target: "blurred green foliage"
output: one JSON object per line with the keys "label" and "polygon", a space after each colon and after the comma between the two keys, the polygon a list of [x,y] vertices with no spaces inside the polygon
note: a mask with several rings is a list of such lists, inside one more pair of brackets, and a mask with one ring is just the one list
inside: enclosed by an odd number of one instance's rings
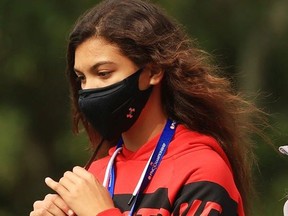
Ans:
{"label": "blurred green foliage", "polygon": [[[69,32],[77,18],[87,9],[98,2],[90,0],[75,1],[61,0],[44,0],[40,1],[32,0],[0,0],[0,147],[0,216],[29,215],[34,201],[43,198],[46,193],[50,192],[43,182],[46,176],[58,178],[67,170],[71,169],[75,165],[83,165],[89,156],[87,149],[88,141],[84,134],[79,136],[73,135],[71,131],[70,110],[68,86],[65,73],[65,56],[66,42]],[[275,130],[266,131],[276,146],[287,144],[288,118],[288,39],[288,0],[256,0],[252,1],[210,0],[201,1],[191,0],[159,0],[154,1],[165,8],[168,14],[183,24],[189,34],[198,41],[201,47],[215,56],[221,65],[225,67],[225,71],[235,82],[235,87],[250,94],[261,92],[266,96],[257,102],[263,109],[271,114],[270,121]],[[259,199],[255,201],[254,215],[282,215],[282,210],[288,186],[288,158],[281,156],[269,146],[259,139],[255,147],[259,161],[259,167],[255,169],[255,180],[259,195]]]}

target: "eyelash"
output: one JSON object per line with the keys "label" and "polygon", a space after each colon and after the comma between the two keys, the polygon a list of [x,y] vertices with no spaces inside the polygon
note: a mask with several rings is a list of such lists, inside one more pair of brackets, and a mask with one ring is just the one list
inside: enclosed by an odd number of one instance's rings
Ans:
{"label": "eyelash", "polygon": [[97,76],[98,76],[103,79],[106,79],[110,77],[111,73],[110,71],[103,71],[101,72],[100,70],[98,73],[97,71]]}
{"label": "eyelash", "polygon": [[76,75],[76,81],[79,82],[83,82],[83,81],[85,78],[85,76],[81,75]]}
{"label": "eyelash", "polygon": [[[110,77],[111,73],[110,71],[98,71],[96,75],[102,79],[108,79]],[[76,74],[76,81],[79,82],[83,82],[85,80],[85,76],[80,74]]]}

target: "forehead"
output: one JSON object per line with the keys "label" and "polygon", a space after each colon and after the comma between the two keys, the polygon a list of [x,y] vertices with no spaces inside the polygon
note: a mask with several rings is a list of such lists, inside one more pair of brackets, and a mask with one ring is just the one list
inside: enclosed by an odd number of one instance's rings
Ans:
{"label": "forehead", "polygon": [[124,57],[125,58],[126,58],[121,52],[119,48],[114,44],[108,43],[105,39],[93,37],[85,41],[76,48],[75,53],[75,68],[80,68],[85,65],[90,65],[98,62],[99,61],[117,61],[115,62],[122,61]]}

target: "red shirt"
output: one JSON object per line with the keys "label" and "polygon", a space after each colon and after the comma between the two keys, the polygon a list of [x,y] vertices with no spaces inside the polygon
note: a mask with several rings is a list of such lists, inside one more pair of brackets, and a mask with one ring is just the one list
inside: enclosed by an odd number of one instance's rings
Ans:
{"label": "red shirt", "polygon": [[[232,171],[226,155],[216,140],[211,137],[191,131],[186,128],[182,125],[178,125],[175,135],[170,144],[154,176],[142,195],[137,201],[136,212],[137,216],[159,215],[166,216],[171,215],[175,216],[182,215],[197,216],[214,216],[218,215],[229,216],[244,216],[242,200],[234,181]],[[116,208],[101,212],[98,216],[112,216],[128,215],[131,207],[127,204],[131,197],[135,187],[146,164],[159,139],[160,133],[134,153],[124,147],[119,155],[115,159],[116,180],[113,200]],[[109,150],[109,156],[93,162],[89,170],[101,182],[103,182],[105,172],[109,159],[115,150],[115,146]]]}

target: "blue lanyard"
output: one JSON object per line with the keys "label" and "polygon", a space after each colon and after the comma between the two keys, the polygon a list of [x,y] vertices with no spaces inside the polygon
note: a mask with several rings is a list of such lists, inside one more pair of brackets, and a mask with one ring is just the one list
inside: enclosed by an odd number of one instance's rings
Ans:
{"label": "blue lanyard", "polygon": [[[165,154],[172,139],[175,133],[176,127],[177,125],[175,121],[168,119],[164,128],[157,144],[145,167],[132,195],[132,196],[128,203],[129,205],[133,204],[132,205],[129,215],[133,215],[138,197],[139,194],[143,192],[150,182],[156,171],[162,159]],[[105,186],[107,185],[108,190],[112,198],[114,194],[115,180],[116,179],[115,174],[114,161],[118,153],[122,150],[122,146],[123,142],[121,138],[118,143],[115,151],[111,157],[107,167],[103,184]],[[109,182],[107,181],[109,177]]]}

